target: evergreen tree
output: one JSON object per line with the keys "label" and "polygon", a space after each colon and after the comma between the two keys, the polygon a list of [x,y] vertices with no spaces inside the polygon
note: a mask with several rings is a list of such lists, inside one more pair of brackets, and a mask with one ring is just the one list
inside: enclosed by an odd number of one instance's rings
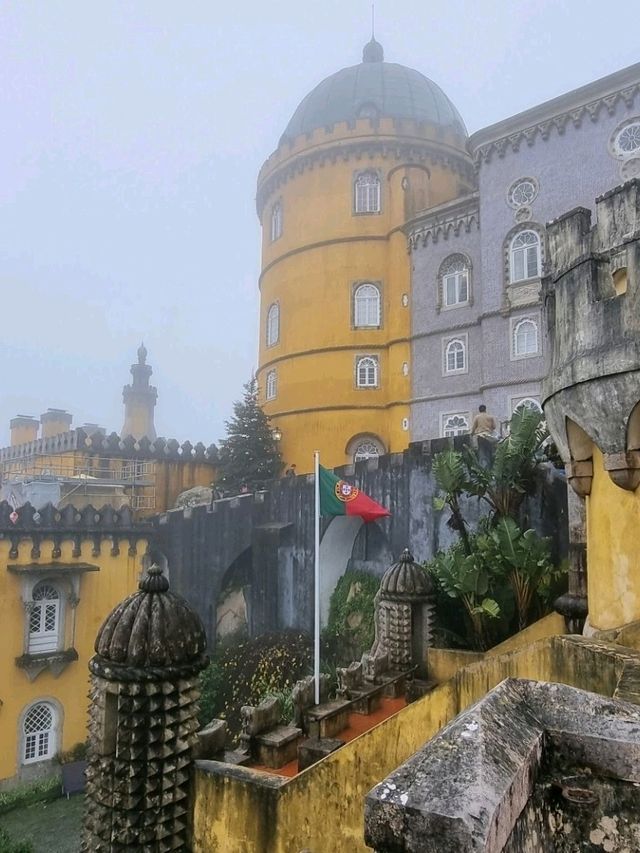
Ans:
{"label": "evergreen tree", "polygon": [[227,493],[238,494],[245,487],[250,491],[264,487],[267,482],[279,476],[283,467],[282,457],[276,443],[273,438],[269,420],[258,403],[258,386],[256,378],[252,377],[250,381],[244,385],[244,394],[242,400],[235,402],[233,408],[234,416],[226,422],[227,437],[221,441],[219,456],[219,475],[216,484]]}

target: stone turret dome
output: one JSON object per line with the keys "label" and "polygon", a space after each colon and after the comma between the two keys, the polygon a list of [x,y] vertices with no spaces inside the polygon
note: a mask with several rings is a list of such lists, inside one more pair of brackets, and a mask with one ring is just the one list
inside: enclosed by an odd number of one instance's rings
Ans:
{"label": "stone turret dome", "polygon": [[445,129],[449,129],[466,139],[467,133],[464,122],[456,108],[438,85],[416,70],[394,63],[384,62],[383,46],[373,39],[364,47],[363,60],[360,64],[342,69],[323,80],[304,98],[294,113],[283,135],[282,140],[290,140],[319,128],[330,127],[339,122],[352,122],[360,118],[388,118],[413,120],[417,123],[429,123]]}
{"label": "stone turret dome", "polygon": [[413,556],[409,550],[405,549],[397,562],[392,565],[385,573],[382,579],[380,587],[380,594],[386,598],[401,599],[420,599],[428,597],[434,594],[434,585],[432,580],[429,576],[415,561]]}
{"label": "stone turret dome", "polygon": [[206,635],[200,618],[183,598],[169,591],[169,581],[157,565],[152,565],[139,583],[139,591],[129,596],[116,606],[106,619],[98,633],[95,644],[95,650],[102,664],[115,664],[121,667],[146,668],[196,666],[199,670],[205,662]]}

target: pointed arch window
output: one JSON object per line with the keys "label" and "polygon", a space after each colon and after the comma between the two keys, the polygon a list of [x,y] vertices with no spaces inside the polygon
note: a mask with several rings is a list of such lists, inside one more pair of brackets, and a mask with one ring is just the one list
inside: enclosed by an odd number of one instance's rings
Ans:
{"label": "pointed arch window", "polygon": [[381,298],[380,291],[377,286],[371,283],[365,283],[357,287],[354,293],[354,326],[360,328],[376,328],[380,326],[381,314]]}
{"label": "pointed arch window", "polygon": [[354,207],[355,213],[366,214],[379,213],[381,209],[380,198],[381,200],[381,186],[380,179],[377,173],[372,171],[367,171],[356,176],[354,183]]}
{"label": "pointed arch window", "polygon": [[440,269],[441,291],[441,304],[446,308],[468,304],[470,300],[470,263],[468,258],[461,254],[456,254],[446,258]]}
{"label": "pointed arch window", "polygon": [[528,317],[515,323],[513,331],[513,358],[519,358],[537,354],[539,349],[538,344],[538,327],[536,322]]}
{"label": "pointed arch window", "polygon": [[466,346],[464,341],[460,339],[450,340],[446,345],[445,352],[445,373],[449,374],[454,373],[465,372],[467,368],[466,351]]}
{"label": "pointed arch window", "polygon": [[274,242],[282,236],[283,226],[283,210],[281,201],[276,201],[271,208],[271,220],[270,224],[271,230],[271,241]]}
{"label": "pointed arch window", "polygon": [[44,581],[37,584],[33,591],[31,608],[29,616],[29,630],[28,653],[33,654],[56,651],[59,645],[60,625],[60,596],[56,587],[51,583]]}
{"label": "pointed arch window", "polygon": [[271,370],[267,373],[266,380],[266,400],[274,400],[277,395],[277,374],[276,370]]}
{"label": "pointed arch window", "polygon": [[23,742],[22,757],[23,763],[32,763],[53,757],[55,750],[55,712],[52,706],[47,703],[37,703],[30,708],[24,717],[23,728]]}
{"label": "pointed arch window", "polygon": [[358,388],[374,388],[378,387],[379,381],[379,367],[377,358],[372,356],[365,356],[357,359],[356,364],[356,384]]}
{"label": "pointed arch window", "polygon": [[268,347],[273,346],[278,343],[279,339],[280,325],[280,311],[278,303],[274,303],[268,308],[266,331],[266,344]]}
{"label": "pointed arch window", "polygon": [[515,283],[539,277],[541,266],[541,243],[540,236],[536,231],[528,229],[516,233],[511,241],[509,253],[510,261],[510,282]]}

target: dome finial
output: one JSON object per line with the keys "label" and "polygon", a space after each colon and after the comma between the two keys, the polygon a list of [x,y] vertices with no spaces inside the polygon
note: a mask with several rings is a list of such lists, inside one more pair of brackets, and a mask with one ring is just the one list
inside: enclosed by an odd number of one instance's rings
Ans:
{"label": "dome finial", "polygon": [[145,346],[143,340],[140,346],[137,351],[138,361],[139,364],[145,364],[147,356],[147,350]]}
{"label": "dome finial", "polygon": [[363,62],[367,63],[384,61],[384,51],[382,45],[375,40],[375,4],[372,2],[371,11],[371,40],[365,46],[363,50]]}

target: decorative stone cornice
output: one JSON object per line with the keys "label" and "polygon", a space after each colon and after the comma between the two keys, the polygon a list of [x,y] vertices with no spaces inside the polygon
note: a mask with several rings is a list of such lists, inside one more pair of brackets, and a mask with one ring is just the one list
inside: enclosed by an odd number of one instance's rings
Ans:
{"label": "decorative stone cornice", "polygon": [[467,155],[449,146],[432,141],[413,139],[403,141],[391,137],[386,139],[382,138],[361,139],[351,142],[342,140],[334,144],[320,147],[296,155],[279,166],[263,180],[259,181],[256,202],[257,212],[260,219],[267,199],[283,185],[296,176],[314,168],[355,159],[379,157],[409,164],[415,163],[446,167],[470,182],[475,182],[473,163]]}
{"label": "decorative stone cornice", "polygon": [[569,123],[578,129],[586,119],[596,123],[604,109],[609,116],[614,114],[617,105],[621,100],[630,109],[640,91],[640,62],[620,71],[532,108],[479,131],[470,137],[469,145],[477,169],[483,163],[490,162],[494,155],[503,158],[508,151],[517,152],[522,145],[533,146],[538,139],[547,140],[552,132],[562,135]]}
{"label": "decorative stone cornice", "polygon": [[426,246],[428,242],[435,243],[441,238],[445,240],[452,234],[457,237],[461,232],[470,233],[473,229],[478,230],[480,226],[479,203],[479,194],[476,192],[438,206],[427,211],[422,215],[411,220],[405,228],[408,238],[408,252],[415,250],[419,245]]}

